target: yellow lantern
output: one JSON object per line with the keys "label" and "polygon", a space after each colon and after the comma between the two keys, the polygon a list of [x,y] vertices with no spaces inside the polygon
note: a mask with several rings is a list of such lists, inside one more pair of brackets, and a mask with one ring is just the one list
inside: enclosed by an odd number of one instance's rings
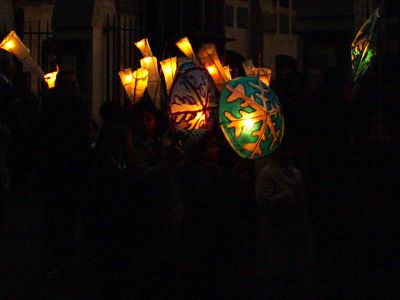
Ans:
{"label": "yellow lantern", "polygon": [[47,84],[49,89],[51,89],[55,87],[56,75],[57,77],[58,71],[54,71],[56,72],[47,73],[49,74],[44,75],[44,80],[45,80]]}
{"label": "yellow lantern", "polygon": [[223,67],[225,74],[225,75],[228,80],[232,80],[231,71],[229,66],[225,66]]}
{"label": "yellow lantern", "polygon": [[145,90],[147,86],[148,78],[148,70],[144,68],[140,68],[132,72],[132,69],[126,69],[119,72],[120,79],[128,96],[132,103],[135,103],[141,99],[144,95]]}
{"label": "yellow lantern", "polygon": [[201,62],[204,66],[209,72],[215,83],[219,91],[221,91],[225,84],[229,80],[223,67],[218,57],[216,49],[214,44],[206,44],[199,50],[198,56]]}
{"label": "yellow lantern", "polygon": [[143,56],[144,57],[148,57],[148,56],[152,57],[153,55],[147,38],[145,38],[135,43],[136,47],[140,50]]}
{"label": "yellow lantern", "polygon": [[270,81],[272,73],[272,72],[270,69],[266,68],[253,68],[247,75],[247,76],[254,77],[259,77],[260,80],[268,86],[270,85]]}
{"label": "yellow lantern", "polygon": [[200,64],[194,52],[193,51],[192,46],[188,38],[186,37],[185,37],[176,42],[176,46],[188,57],[197,65],[201,65]]}
{"label": "yellow lantern", "polygon": [[11,31],[3,40],[0,44],[0,48],[14,55],[23,63],[29,68],[34,69],[42,79],[44,77],[44,73],[40,66],[34,61],[30,54],[29,50],[23,43],[18,36],[15,31]]}
{"label": "yellow lantern", "polygon": [[161,67],[164,75],[167,92],[169,93],[177,70],[177,57],[171,57],[173,58],[169,58],[160,62]]}
{"label": "yellow lantern", "polygon": [[268,86],[270,85],[270,82],[272,73],[271,69],[263,67],[254,67],[252,60],[246,60],[242,65],[245,71],[247,77],[258,77],[262,82]]}
{"label": "yellow lantern", "polygon": [[153,100],[157,108],[159,108],[161,103],[160,102],[160,82],[158,69],[157,58],[154,56],[149,56],[140,60],[141,67],[147,69],[148,71],[148,80],[147,89],[149,93],[150,98]]}

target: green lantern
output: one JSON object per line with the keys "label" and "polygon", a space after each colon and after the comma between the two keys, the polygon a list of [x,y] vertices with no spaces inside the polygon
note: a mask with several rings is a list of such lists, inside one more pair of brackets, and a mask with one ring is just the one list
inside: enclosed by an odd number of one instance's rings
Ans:
{"label": "green lantern", "polygon": [[284,119],[279,100],[275,93],[266,85],[256,77],[240,77],[228,82],[222,91],[220,98],[219,115],[219,122],[226,138],[237,154],[243,158],[254,159],[263,157],[275,151],[279,146],[282,141],[284,133]]}
{"label": "green lantern", "polygon": [[379,7],[374,12],[363,25],[357,34],[351,45],[351,52],[352,70],[354,82],[359,81],[366,72],[373,58],[375,57],[376,53],[375,43],[377,34],[377,28],[376,24],[379,17]]}

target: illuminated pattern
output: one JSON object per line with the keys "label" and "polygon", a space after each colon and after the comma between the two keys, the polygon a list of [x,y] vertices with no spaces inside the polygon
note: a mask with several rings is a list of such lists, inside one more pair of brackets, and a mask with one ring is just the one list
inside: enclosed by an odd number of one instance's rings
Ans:
{"label": "illuminated pattern", "polygon": [[376,34],[376,22],[379,16],[379,9],[376,9],[374,13],[370,17],[363,25],[357,34],[351,45],[351,54],[352,68],[353,78],[355,82],[362,78],[362,77],[366,72],[373,58],[376,54],[376,52],[373,41],[375,40]]}
{"label": "illuminated pattern", "polygon": [[217,112],[218,101],[216,88],[212,79],[208,73],[204,68],[197,67],[193,67],[181,72],[179,71],[177,76],[172,86],[168,106],[170,119],[175,130],[188,134],[197,129],[211,129]]}
{"label": "illuminated pattern", "polygon": [[255,159],[263,157],[275,151],[279,146],[282,140],[284,132],[284,120],[280,105],[278,98],[271,89],[256,77],[239,77],[227,83],[221,94],[219,112],[219,118],[220,124],[226,138],[235,151],[243,158]]}

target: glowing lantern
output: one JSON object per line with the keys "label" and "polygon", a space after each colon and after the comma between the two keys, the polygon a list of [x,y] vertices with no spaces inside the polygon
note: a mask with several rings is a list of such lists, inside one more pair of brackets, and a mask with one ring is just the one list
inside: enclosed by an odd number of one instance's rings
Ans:
{"label": "glowing lantern", "polygon": [[234,150],[243,158],[255,159],[268,155],[277,149],[282,140],[284,132],[284,120],[280,105],[278,98],[271,89],[256,77],[239,77],[227,83],[220,97],[219,118],[220,124],[226,138]]}
{"label": "glowing lantern", "polygon": [[178,71],[177,76],[171,89],[168,106],[170,120],[174,129],[185,134],[190,134],[193,130],[204,129],[208,130],[212,128],[217,111],[218,102],[217,91],[214,82],[208,73],[204,68],[196,67],[192,67],[182,72]]}
{"label": "glowing lantern", "polygon": [[225,74],[225,75],[228,80],[232,80],[231,71],[229,66],[224,66],[224,69],[223,67]]}
{"label": "glowing lantern", "polygon": [[376,54],[376,50],[374,44],[376,37],[376,23],[379,16],[379,7],[374,12],[363,25],[357,34],[351,45],[351,52],[352,70],[354,82],[358,81],[366,72],[373,58]]}
{"label": "glowing lantern", "polygon": [[153,55],[147,38],[145,38],[135,43],[136,47],[140,50],[144,58],[145,57],[152,57]]}
{"label": "glowing lantern", "polygon": [[185,37],[176,42],[177,47],[189,58],[197,65],[200,66],[200,64],[194,52],[193,51],[191,44],[187,37]]}
{"label": "glowing lantern", "polygon": [[160,63],[162,70],[162,71],[164,75],[167,92],[169,94],[177,69],[177,57],[173,57],[162,61]]}
{"label": "glowing lantern", "polygon": [[0,48],[14,55],[23,63],[29,68],[35,70],[42,79],[44,74],[44,73],[40,66],[34,61],[30,54],[29,50],[23,43],[17,35],[15,31],[11,31],[3,40],[0,44]]}
{"label": "glowing lantern", "polygon": [[268,86],[270,85],[270,83],[272,72],[269,68],[261,68],[254,67],[252,60],[246,60],[242,65],[245,71],[247,77],[258,77],[262,82]]}
{"label": "glowing lantern", "polygon": [[119,75],[123,86],[130,100],[134,103],[138,101],[143,97],[145,90],[147,86],[148,78],[148,70],[144,68],[140,68],[132,72],[132,69],[126,69],[119,72]]}
{"label": "glowing lantern", "polygon": [[147,89],[149,93],[150,98],[154,101],[156,107],[160,109],[160,82],[158,69],[157,58],[153,56],[149,56],[140,60],[141,67],[147,69],[148,71],[148,78]]}
{"label": "glowing lantern", "polygon": [[201,62],[204,66],[209,72],[219,90],[222,90],[226,82],[229,80],[219,59],[217,53],[216,49],[214,44],[206,44],[199,50],[198,56]]}
{"label": "glowing lantern", "polygon": [[248,74],[246,73],[247,76],[252,77],[258,77],[262,82],[268,86],[270,85],[270,81],[272,73],[272,72],[270,69],[266,68],[255,68],[254,66],[254,68],[250,70]]}
{"label": "glowing lantern", "polygon": [[47,73],[49,74],[44,75],[44,80],[45,80],[47,84],[49,89],[51,89],[55,87],[56,75],[57,77],[58,71],[54,71],[56,72]]}

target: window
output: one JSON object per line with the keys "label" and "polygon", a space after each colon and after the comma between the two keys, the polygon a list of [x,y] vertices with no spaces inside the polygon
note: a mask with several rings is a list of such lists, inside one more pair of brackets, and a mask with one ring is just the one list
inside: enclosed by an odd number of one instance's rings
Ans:
{"label": "window", "polygon": [[225,8],[225,25],[228,27],[234,27],[234,7],[231,5],[227,5]]}
{"label": "window", "polygon": [[237,10],[237,27],[240,28],[248,28],[248,8],[240,7],[238,7]]}

